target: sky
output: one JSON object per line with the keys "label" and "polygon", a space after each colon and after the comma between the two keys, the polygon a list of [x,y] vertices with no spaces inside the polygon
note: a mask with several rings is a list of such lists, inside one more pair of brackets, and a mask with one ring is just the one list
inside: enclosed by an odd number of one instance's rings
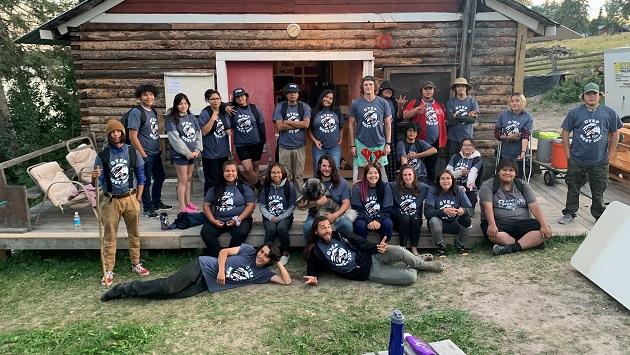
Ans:
{"label": "sky", "polygon": [[[592,18],[597,17],[600,7],[604,6],[605,0],[588,0],[589,6],[589,17]],[[543,4],[545,0],[532,0],[532,4],[535,5],[539,5]]]}

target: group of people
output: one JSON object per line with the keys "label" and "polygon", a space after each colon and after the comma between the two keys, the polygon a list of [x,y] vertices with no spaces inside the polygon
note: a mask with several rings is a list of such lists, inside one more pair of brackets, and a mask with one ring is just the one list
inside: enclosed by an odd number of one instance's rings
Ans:
{"label": "group of people", "polygon": [[[552,233],[530,186],[520,176],[519,161],[525,160],[534,120],[525,110],[526,98],[517,92],[509,96],[509,109],[501,113],[495,125],[495,137],[502,143],[495,176],[482,182],[483,162],[473,139],[473,127],[479,115],[479,104],[469,93],[472,87],[465,78],[457,78],[451,87],[456,95],[444,106],[432,97],[436,86],[430,81],[421,84],[421,97],[409,102],[402,96],[395,100],[392,85],[384,85],[376,92],[376,78],[368,76],[361,80],[361,96],[351,103],[347,121],[351,150],[358,177],[352,187],[339,173],[344,120],[336,104],[335,91],[324,90],[313,110],[299,99],[299,86],[291,83],[285,87],[286,100],[277,105],[272,118],[278,133],[278,161],[267,168],[264,179],[258,180],[258,165],[266,139],[263,114],[250,101],[245,88],[234,89],[231,103],[224,103],[216,90],[208,90],[204,95],[208,104],[198,119],[190,113],[190,103],[185,94],[178,94],[166,118],[166,128],[171,146],[171,158],[178,175],[177,192],[180,212],[198,212],[190,197],[190,181],[195,159],[201,154],[205,179],[203,213],[207,217],[200,234],[207,248],[204,255],[167,279],[119,284],[103,295],[103,300],[133,296],[163,298],[186,297],[206,289],[213,291],[259,282],[292,283],[284,266],[289,261],[290,233],[295,208],[308,209],[303,232],[306,242],[305,255],[308,266],[304,283],[317,286],[319,274],[325,269],[347,278],[401,285],[414,283],[417,270],[442,271],[443,264],[417,249],[424,214],[438,257],[447,256],[443,233],[456,233],[455,247],[460,255],[468,255],[468,237],[476,204],[481,206],[481,227],[485,239],[493,244],[492,253],[498,255],[542,246]],[[141,104],[128,112],[128,125],[114,119],[106,124],[108,147],[98,155],[93,179],[99,179],[106,196],[101,206],[105,231],[104,257],[106,270],[102,285],[112,285],[117,225],[122,215],[126,222],[133,271],[144,277],[150,272],[139,263],[138,220],[141,200],[145,215],[154,218],[157,210],[171,207],[161,203],[159,189],[164,178],[159,149],[148,139],[157,134],[157,119],[152,104],[158,90],[145,84],[136,91]],[[603,171],[607,171],[609,155],[615,150],[621,121],[614,111],[599,103],[600,87],[591,83],[584,88],[582,105],[569,113],[562,124],[564,148],[569,159],[567,205],[560,223],[570,223],[577,212],[579,189],[589,177],[593,194],[592,214],[598,219],[604,209],[602,197],[606,184]],[[300,202],[307,136],[313,142],[314,176],[320,181],[326,193],[316,201]],[[245,243],[252,226],[252,213],[258,203],[265,230],[265,244],[257,250]],[[392,150],[393,120],[408,120],[406,133]],[[217,238],[227,232],[231,236],[228,248],[222,249]],[[231,138],[242,167],[229,159]],[[394,229],[398,229],[400,246],[388,245]],[[367,241],[369,231],[380,233],[380,243]],[[395,166],[394,181],[388,181],[386,165]],[[438,168],[439,157],[450,157],[445,169]],[[280,274],[265,271],[265,266],[276,263]],[[396,268],[389,264],[402,260],[408,267]],[[320,207],[332,204],[336,207],[322,214]],[[272,245],[277,237],[281,248]]]}

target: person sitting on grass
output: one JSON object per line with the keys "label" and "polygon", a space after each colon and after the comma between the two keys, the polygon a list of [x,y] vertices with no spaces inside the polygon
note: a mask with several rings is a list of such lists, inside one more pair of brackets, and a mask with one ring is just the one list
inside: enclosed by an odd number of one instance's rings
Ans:
{"label": "person sitting on grass", "polygon": [[[144,281],[133,281],[117,284],[101,296],[101,301],[106,302],[113,299],[128,298],[171,299],[191,297],[207,290],[212,293],[253,284],[273,283],[285,285],[291,284],[292,280],[287,270],[280,262],[280,252],[278,248],[270,244],[265,244],[256,249],[247,243],[240,246],[224,249],[219,252],[219,257],[201,256],[193,260],[168,277]],[[278,267],[278,273],[274,273],[267,268],[274,264]]]}
{"label": "person sitting on grass", "polygon": [[456,246],[457,250],[460,255],[468,255],[468,239],[471,223],[471,211],[472,207],[465,193],[464,189],[457,186],[454,176],[450,171],[445,170],[440,173],[436,179],[436,187],[433,187],[428,193],[425,204],[425,216],[427,220],[427,224],[433,240],[437,248],[436,253],[439,257],[446,257],[445,245],[445,241],[443,237],[443,232],[452,233],[457,233]]}
{"label": "person sitting on grass", "polygon": [[502,160],[497,167],[498,175],[482,183],[479,193],[481,208],[481,228],[485,239],[494,244],[492,250],[494,256],[533,248],[544,245],[544,241],[551,238],[552,232],[550,227],[545,221],[544,215],[531,187],[525,181],[516,178],[518,168],[515,160]]}
{"label": "person sitting on grass", "polygon": [[[430,260],[431,256],[423,258],[415,255],[403,247],[387,245],[384,237],[378,245],[350,232],[340,231],[333,231],[331,224],[326,217],[320,216],[314,221],[304,253],[307,260],[307,271],[304,277],[304,283],[313,286],[318,285],[318,278],[324,271],[328,270],[346,279],[362,281],[367,280],[378,283],[405,286],[415,283],[417,276],[417,271],[442,271],[444,266],[441,262]],[[401,261],[406,267],[399,268],[390,264]]]}
{"label": "person sitting on grass", "polygon": [[293,214],[296,207],[296,191],[294,185],[287,178],[288,174],[285,168],[279,163],[274,163],[268,170],[263,186],[260,191],[258,199],[258,203],[261,214],[263,218],[263,223],[265,230],[265,242],[272,243],[277,236],[280,242],[283,255],[280,260],[283,265],[287,264],[289,260],[289,255],[290,241],[289,234],[294,218]]}

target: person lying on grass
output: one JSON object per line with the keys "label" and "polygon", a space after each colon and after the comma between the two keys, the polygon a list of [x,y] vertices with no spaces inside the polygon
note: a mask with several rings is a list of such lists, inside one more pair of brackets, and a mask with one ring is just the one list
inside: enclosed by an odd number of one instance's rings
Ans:
{"label": "person lying on grass", "polygon": [[[318,278],[321,273],[328,270],[339,276],[352,280],[369,280],[377,283],[406,286],[415,283],[417,276],[417,271],[427,270],[432,271],[442,271],[444,266],[441,262],[433,261],[431,255],[416,256],[403,247],[387,244],[385,236],[378,245],[371,242],[353,233],[334,231],[330,223],[326,217],[321,216],[316,219],[313,225],[305,251],[307,262],[307,272],[304,278],[305,285],[318,286]],[[394,267],[390,264],[398,261],[402,262],[407,266],[403,268]]]}
{"label": "person lying on grass", "polygon": [[[245,286],[251,284],[261,284],[269,282],[285,285],[291,284],[292,280],[286,268],[279,262],[281,254],[277,247],[267,243],[256,249],[252,245],[245,244],[235,247],[223,249],[219,252],[218,258],[207,256],[201,256],[190,262],[168,277],[145,281],[134,281],[117,284],[101,296],[101,301],[105,302],[113,299],[124,298],[170,299],[191,297],[204,291],[215,292]],[[278,273],[274,273],[267,268],[274,264],[278,267]]]}
{"label": "person lying on grass", "polygon": [[494,255],[518,252],[524,250],[544,246],[544,241],[552,237],[551,227],[546,223],[543,213],[532,189],[525,181],[517,178],[518,167],[516,161],[510,159],[506,159],[499,162],[496,176],[482,183],[479,193],[481,204],[481,227],[485,240],[494,244],[492,250]]}

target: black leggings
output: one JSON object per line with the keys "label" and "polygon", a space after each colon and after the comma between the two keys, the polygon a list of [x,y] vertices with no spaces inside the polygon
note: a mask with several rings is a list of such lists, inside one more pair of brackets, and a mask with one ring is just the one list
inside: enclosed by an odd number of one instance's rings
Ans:
{"label": "black leggings", "polygon": [[221,248],[218,238],[221,234],[228,232],[231,236],[229,247],[233,247],[240,246],[247,238],[252,227],[252,218],[244,219],[239,226],[225,227],[219,228],[208,221],[205,222],[201,230],[201,236],[207,248],[207,255],[217,257]]}
{"label": "black leggings", "polygon": [[139,280],[118,284],[113,287],[106,294],[108,299],[123,298],[131,297],[136,298],[163,299],[168,299],[185,298],[193,296],[208,290],[200,265],[198,258],[195,259],[182,267],[176,272],[168,277],[144,281]]}
{"label": "black leggings", "polygon": [[227,161],[227,157],[215,159],[206,158],[202,158],[202,162],[204,175],[204,196],[208,189],[216,184],[222,177],[222,167],[223,163]]}
{"label": "black leggings", "polygon": [[392,216],[395,222],[395,227],[399,233],[399,245],[403,247],[407,247],[407,243],[409,240],[412,247],[417,247],[420,235],[420,232],[423,221],[420,215],[413,215],[413,216],[398,214],[393,214]]}

